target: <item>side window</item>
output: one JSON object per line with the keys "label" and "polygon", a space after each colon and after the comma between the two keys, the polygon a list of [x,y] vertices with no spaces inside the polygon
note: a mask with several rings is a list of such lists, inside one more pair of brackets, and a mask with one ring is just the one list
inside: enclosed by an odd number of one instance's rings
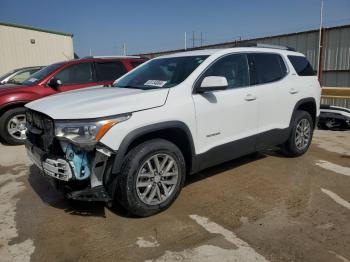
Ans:
{"label": "side window", "polygon": [[113,81],[117,79],[123,75],[127,72],[122,62],[114,61],[116,62],[96,62],[95,65],[97,77],[98,81]]}
{"label": "side window", "polygon": [[281,56],[277,54],[261,53],[257,53],[255,54],[250,54],[254,65],[254,72],[255,78],[252,84],[262,84],[277,81],[283,78],[287,73],[287,69],[285,64]]}
{"label": "side window", "polygon": [[94,79],[92,74],[91,63],[83,63],[79,64],[76,64],[68,67],[64,69],[55,75],[54,78],[57,79],[61,80],[61,81],[63,85],[72,84],[82,84],[94,82]]}
{"label": "side window", "polygon": [[301,56],[288,56],[288,58],[292,64],[295,70],[299,76],[312,76],[316,75],[311,65],[305,57]]}
{"label": "side window", "polygon": [[236,88],[240,87],[249,86],[249,74],[247,58],[246,54],[232,54],[234,55],[229,55],[221,59],[216,62],[206,71],[204,76],[225,76],[228,82],[228,88]]}

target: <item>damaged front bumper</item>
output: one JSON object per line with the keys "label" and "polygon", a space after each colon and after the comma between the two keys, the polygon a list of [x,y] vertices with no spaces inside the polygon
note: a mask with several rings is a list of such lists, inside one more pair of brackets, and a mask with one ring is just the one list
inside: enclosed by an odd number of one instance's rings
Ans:
{"label": "damaged front bumper", "polygon": [[67,198],[75,200],[88,201],[98,201],[109,202],[113,199],[108,193],[105,187],[106,179],[108,177],[115,154],[109,150],[102,147],[97,147],[88,151],[86,151],[66,142],[60,142],[63,152],[62,156],[58,156],[48,153],[36,146],[28,140],[26,143],[26,147],[28,156],[31,160],[44,174],[50,178],[56,188],[63,189]]}

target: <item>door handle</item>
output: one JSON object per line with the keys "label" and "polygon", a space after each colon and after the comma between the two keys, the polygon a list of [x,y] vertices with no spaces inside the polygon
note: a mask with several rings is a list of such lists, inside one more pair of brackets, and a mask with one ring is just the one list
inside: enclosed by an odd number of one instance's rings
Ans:
{"label": "door handle", "polygon": [[255,95],[251,94],[247,94],[244,99],[247,101],[252,101],[257,99]]}
{"label": "door handle", "polygon": [[297,94],[299,91],[298,90],[294,88],[290,88],[289,93],[292,94]]}

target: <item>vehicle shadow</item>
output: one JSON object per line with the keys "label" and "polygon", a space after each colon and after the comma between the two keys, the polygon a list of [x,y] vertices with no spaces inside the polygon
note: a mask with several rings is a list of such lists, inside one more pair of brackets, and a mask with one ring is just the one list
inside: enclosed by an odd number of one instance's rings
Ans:
{"label": "vehicle shadow", "polygon": [[288,156],[284,155],[279,147],[275,147],[257,152],[235,159],[229,161],[201,171],[197,174],[191,175],[186,178],[185,186],[187,186],[198,181],[211,177],[231,169],[233,169],[243,165],[263,159],[269,156],[280,158],[288,158]]}
{"label": "vehicle shadow", "polygon": [[0,145],[7,146],[12,146],[7,143],[6,142],[0,135]]}
{"label": "vehicle shadow", "polygon": [[[137,219],[139,218],[131,214],[122,206],[118,203],[113,203],[113,207],[107,207],[105,203],[99,202],[95,202],[75,201],[66,199],[63,193],[54,188],[46,177],[42,175],[40,170],[36,166],[31,165],[28,181],[33,189],[41,199],[44,202],[55,208],[62,209],[67,213],[72,215],[85,216],[106,217],[105,208],[107,209],[116,215],[128,218]],[[219,174],[228,170],[236,168],[243,165],[263,159],[268,156],[283,157],[277,150],[269,150],[268,151],[258,152],[233,160],[224,163],[204,170],[194,175],[188,176],[186,179],[185,186],[189,186],[194,183]]]}
{"label": "vehicle shadow", "polygon": [[65,198],[63,192],[59,191],[53,187],[48,178],[42,175],[40,170],[34,165],[31,165],[28,180],[29,183],[33,189],[42,201],[55,208],[62,209],[67,213],[73,215],[86,216],[105,217],[105,204],[98,202],[91,202],[77,201],[69,200]]}
{"label": "vehicle shadow", "polygon": [[188,176],[186,178],[185,186],[188,186],[201,180],[207,179],[208,178],[219,174],[228,170],[233,169],[238,167],[252,162],[257,161],[266,157],[271,153],[266,151],[262,152],[257,152],[226,162],[213,167],[211,167],[200,172],[196,174]]}

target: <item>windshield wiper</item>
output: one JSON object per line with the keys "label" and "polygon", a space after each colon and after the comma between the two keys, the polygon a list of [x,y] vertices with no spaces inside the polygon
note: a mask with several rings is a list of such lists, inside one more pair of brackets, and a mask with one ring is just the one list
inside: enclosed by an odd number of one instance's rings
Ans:
{"label": "windshield wiper", "polygon": [[126,85],[128,86],[116,86],[114,87],[123,88],[137,89],[140,89],[140,87],[132,86],[130,85]]}

